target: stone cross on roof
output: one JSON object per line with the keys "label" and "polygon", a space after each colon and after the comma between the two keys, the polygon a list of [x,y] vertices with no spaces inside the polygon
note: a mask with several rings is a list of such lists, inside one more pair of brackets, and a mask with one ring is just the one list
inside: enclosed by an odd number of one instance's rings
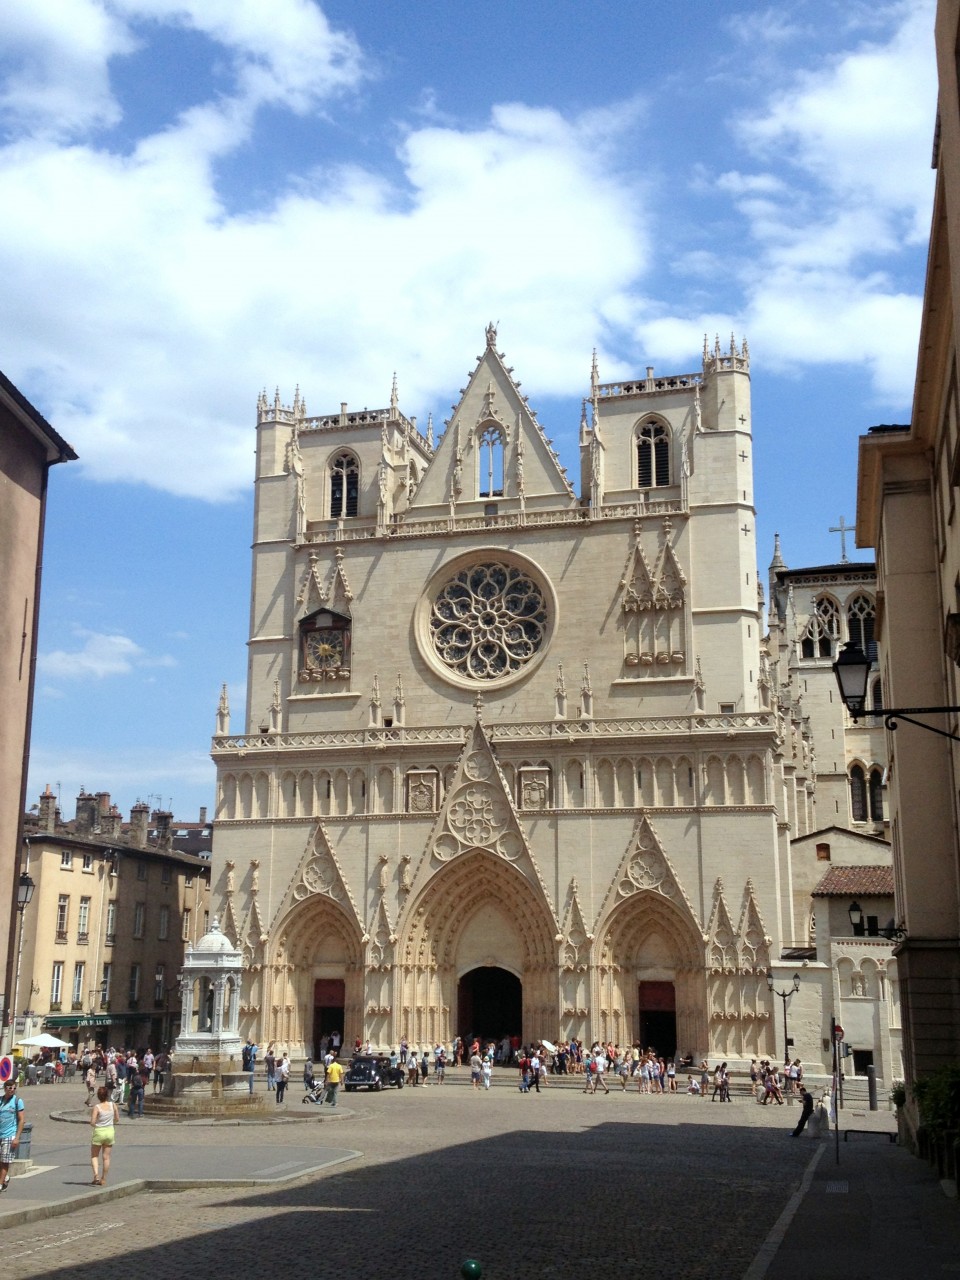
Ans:
{"label": "stone cross on roof", "polygon": [[841,563],[848,563],[848,558],[846,548],[846,533],[855,531],[855,525],[847,525],[843,516],[841,515],[838,526],[832,527],[827,531],[832,532],[838,532],[841,536]]}

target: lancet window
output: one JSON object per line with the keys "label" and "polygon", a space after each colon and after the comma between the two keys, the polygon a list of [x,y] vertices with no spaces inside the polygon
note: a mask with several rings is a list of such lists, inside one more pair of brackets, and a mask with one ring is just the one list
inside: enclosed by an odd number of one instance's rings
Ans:
{"label": "lancet window", "polygon": [[853,822],[865,822],[867,818],[867,792],[865,772],[861,766],[856,764],[851,767],[849,776],[851,807],[851,814]]}
{"label": "lancet window", "polygon": [[848,635],[850,640],[858,645],[867,658],[871,660],[876,660],[876,642],[874,637],[875,623],[875,608],[873,603],[866,595],[858,595],[849,604],[847,614]]}
{"label": "lancet window", "polygon": [[830,597],[821,597],[816,601],[814,615],[810,619],[801,638],[801,654],[803,658],[831,657],[839,637],[839,611],[835,602]]}
{"label": "lancet window", "polygon": [[869,780],[869,797],[870,817],[872,821],[883,822],[883,775],[881,769],[874,768],[870,771]]}
{"label": "lancet window", "polygon": [[637,432],[637,484],[639,488],[646,488],[667,486],[671,483],[670,468],[670,439],[668,430],[664,424],[655,420],[642,423]]}
{"label": "lancet window", "polygon": [[359,466],[356,458],[352,453],[344,452],[337,455],[330,464],[330,518],[337,519],[355,517],[358,513],[359,477]]}
{"label": "lancet window", "polygon": [[504,492],[504,440],[502,431],[498,426],[488,425],[481,432],[478,439],[478,496],[482,498],[502,497]]}

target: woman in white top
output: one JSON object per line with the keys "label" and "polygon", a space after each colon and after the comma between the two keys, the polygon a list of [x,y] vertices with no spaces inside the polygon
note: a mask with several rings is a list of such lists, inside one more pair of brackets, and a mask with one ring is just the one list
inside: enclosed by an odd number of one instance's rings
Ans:
{"label": "woman in white top", "polygon": [[[115,1137],[115,1127],[119,1120],[119,1115],[116,1103],[112,1101],[109,1089],[102,1085],[97,1092],[97,1101],[93,1106],[91,1112],[92,1137],[91,1142],[91,1161],[93,1173],[93,1185],[104,1185],[110,1165],[110,1159]],[[102,1172],[99,1166],[102,1152]]]}

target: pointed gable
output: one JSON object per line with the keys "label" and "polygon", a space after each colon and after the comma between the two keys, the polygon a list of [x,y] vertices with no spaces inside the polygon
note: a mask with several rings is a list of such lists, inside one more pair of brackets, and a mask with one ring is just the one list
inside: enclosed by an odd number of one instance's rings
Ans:
{"label": "pointed gable", "polygon": [[654,595],[656,607],[660,609],[674,609],[683,607],[686,580],[670,541],[672,525],[670,518],[666,517],[663,522],[663,543],[660,549],[654,571],[655,587]]}
{"label": "pointed gable", "polygon": [[599,918],[604,921],[617,902],[639,892],[652,892],[660,895],[673,903],[695,924],[699,934],[701,928],[698,918],[647,816],[643,814],[638,819],[617,873],[606,895]]}
{"label": "pointed gable", "polygon": [[318,820],[308,841],[296,870],[279,902],[271,924],[271,929],[276,929],[293,905],[318,894],[325,896],[338,904],[356,927],[359,934],[366,938],[366,932],[358,909],[322,822]]}
{"label": "pointed gable", "polygon": [[479,717],[466,741],[414,878],[414,887],[418,888],[428,880],[438,864],[448,862],[473,849],[482,849],[498,856],[514,866],[539,889],[552,914],[556,914],[547,889],[531,853],[505,778],[500,768]]}
{"label": "pointed gable", "polygon": [[622,607],[627,612],[645,611],[654,608],[654,576],[647,561],[641,542],[641,528],[639,520],[634,526],[634,540],[620,585],[622,593]]}
{"label": "pointed gable", "polygon": [[561,962],[564,969],[571,970],[584,967],[587,961],[593,937],[587,928],[580,903],[578,882],[574,876],[571,880],[568,898],[568,904],[561,930],[562,939]]}
{"label": "pointed gable", "polygon": [[733,928],[725,898],[722,880],[718,878],[715,885],[713,903],[708,929],[710,970],[714,973],[735,972],[737,965],[737,936]]}
{"label": "pointed gable", "polygon": [[769,970],[770,962],[769,948],[772,940],[767,934],[761,917],[753,883],[748,879],[745,886],[743,907],[738,931],[741,968],[763,973]]}
{"label": "pointed gable", "polygon": [[408,510],[422,519],[425,515],[448,515],[453,506],[465,514],[482,513],[483,506],[494,501],[502,512],[533,507],[577,506],[576,495],[548,439],[496,346],[496,329],[492,325],[487,328],[487,342],[453,412],[432,460],[410,501]]}

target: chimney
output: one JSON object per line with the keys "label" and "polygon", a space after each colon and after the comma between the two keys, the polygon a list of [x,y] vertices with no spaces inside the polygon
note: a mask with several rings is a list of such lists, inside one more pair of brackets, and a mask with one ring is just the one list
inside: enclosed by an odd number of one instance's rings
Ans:
{"label": "chimney", "polygon": [[102,814],[100,823],[101,833],[106,839],[115,840],[120,839],[122,828],[122,816],[116,805],[111,805],[106,813]]}
{"label": "chimney", "polygon": [[201,806],[199,813],[199,822],[201,825],[205,825],[207,821],[207,806]]}
{"label": "chimney", "polygon": [[56,830],[57,812],[57,796],[51,791],[49,782],[40,798],[39,807],[39,826],[41,831],[52,834]]}
{"label": "chimney", "polygon": [[171,825],[173,816],[171,812],[156,810],[152,816],[156,827],[157,845],[163,849],[172,849],[172,842]]}
{"label": "chimney", "polygon": [[76,801],[76,830],[78,834],[88,834],[95,830],[99,827],[98,797],[89,793],[82,789]]}
{"label": "chimney", "polygon": [[130,817],[130,839],[133,846],[141,849],[146,847],[149,822],[149,806],[143,802],[139,802],[132,807]]}

